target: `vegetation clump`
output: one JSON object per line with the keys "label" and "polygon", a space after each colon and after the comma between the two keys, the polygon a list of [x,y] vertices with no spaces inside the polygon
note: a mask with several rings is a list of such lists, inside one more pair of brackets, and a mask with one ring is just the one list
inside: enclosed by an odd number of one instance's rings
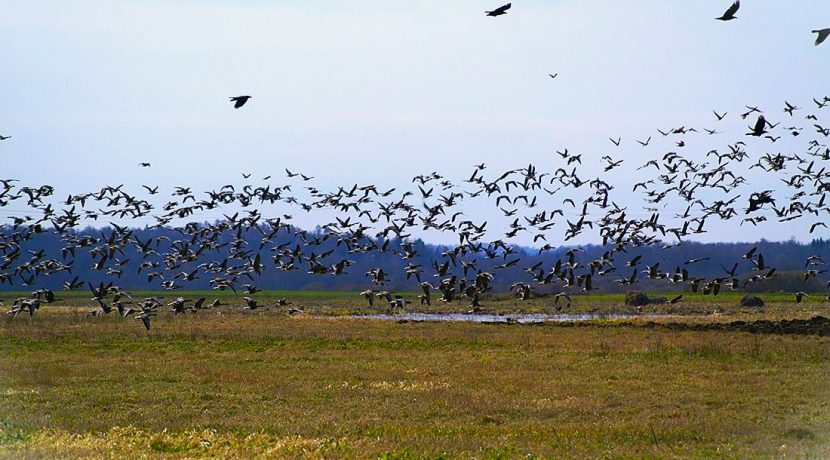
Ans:
{"label": "vegetation clump", "polygon": [[764,301],[759,297],[751,295],[744,295],[740,301],[740,306],[745,307],[764,307]]}
{"label": "vegetation clump", "polygon": [[625,299],[625,304],[629,306],[644,306],[650,304],[651,300],[644,292],[635,290],[631,290],[626,292]]}

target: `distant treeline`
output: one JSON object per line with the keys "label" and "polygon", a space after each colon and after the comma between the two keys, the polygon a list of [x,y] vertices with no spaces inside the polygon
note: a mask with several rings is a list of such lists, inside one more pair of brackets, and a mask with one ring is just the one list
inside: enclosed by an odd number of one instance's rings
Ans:
{"label": "distant treeline", "polygon": [[[572,247],[562,247],[540,253],[537,248],[511,247],[516,251],[505,255],[501,249],[494,258],[480,252],[457,256],[456,266],[446,254],[449,247],[429,244],[417,239],[408,242],[416,255],[407,259],[402,256],[401,240],[390,240],[383,251],[350,251],[333,237],[323,240],[325,233],[319,229],[305,232],[305,238],[292,232],[281,232],[265,244],[260,244],[267,229],[249,228],[243,234],[247,249],[259,254],[265,267],[261,275],[243,276],[236,283],[237,287],[250,282],[261,289],[294,290],[360,290],[371,287],[394,291],[414,291],[419,289],[415,275],[407,279],[404,274],[408,264],[418,264],[422,267],[421,280],[439,284],[434,265],[451,261],[447,274],[473,280],[478,269],[489,272],[495,276],[494,286],[497,291],[507,291],[512,283],[519,281],[531,283],[539,293],[562,291],[561,280],[545,286],[533,281],[540,270],[546,273],[560,260],[567,262],[566,251]],[[805,281],[806,259],[817,255],[830,262],[830,240],[816,239],[809,243],[760,241],[756,243],[707,243],[685,242],[667,249],[660,245],[631,248],[624,253],[614,253],[613,260],[614,270],[601,277],[598,272],[610,267],[597,268],[593,283],[598,292],[622,292],[632,289],[651,291],[681,291],[690,289],[686,283],[675,284],[663,279],[648,279],[644,273],[645,267],[659,262],[659,272],[674,273],[677,268],[686,269],[691,277],[710,279],[725,277],[737,261],[736,278],[743,280],[760,272],[754,271],[752,262],[741,257],[754,246],[763,255],[766,266],[777,269],[774,277],[741,288],[749,292],[794,291],[814,292],[826,290],[827,272]],[[225,250],[207,249],[192,263],[167,271],[162,260],[158,268],[138,269],[145,259],[161,261],[138,251],[135,243],[118,250],[113,260],[96,270],[96,263],[87,247],[64,252],[64,243],[60,234],[50,230],[35,235],[28,241],[20,242],[20,264],[43,249],[43,256],[72,266],[71,270],[37,278],[31,286],[19,275],[0,285],[1,291],[24,290],[39,288],[61,289],[63,283],[76,277],[85,282],[113,282],[123,288],[131,290],[161,289],[161,278],[157,277],[150,282],[147,277],[148,272],[160,272],[164,280],[172,280],[178,273],[196,270],[200,264],[223,261],[227,254]],[[304,256],[332,251],[324,260],[332,265],[343,258],[355,262],[340,275],[309,275],[309,263],[298,260],[290,271],[278,270],[272,258],[276,254],[275,247],[294,249],[299,244]],[[157,254],[169,253],[175,243],[189,240],[183,233],[171,228],[133,229],[132,237],[143,243],[152,242],[151,246]],[[590,268],[591,261],[600,259],[612,246],[586,245],[575,256],[583,271]],[[177,280],[183,289],[210,289],[211,273],[200,272],[194,281]],[[106,240],[112,230],[87,228],[69,232],[79,238],[87,237]],[[365,273],[374,268],[382,268],[391,279],[382,286],[374,287]],[[614,281],[623,278],[630,278],[635,269],[638,273],[634,285],[624,287]],[[464,274],[461,260],[468,262],[475,261],[475,267]],[[227,231],[218,241],[227,244],[235,235]],[[494,267],[519,258],[519,262],[508,268],[498,269]],[[638,256],[642,256],[635,268],[626,263]],[[11,234],[12,228],[0,226],[0,233]],[[822,271],[825,266],[813,264],[810,269]],[[526,269],[542,262],[531,275]],[[0,247],[0,254],[5,255],[10,249]],[[378,240],[376,245],[383,247],[386,240]],[[106,273],[114,267],[120,274]],[[686,263],[694,259],[708,259],[693,263]],[[320,244],[306,245],[315,239]]]}

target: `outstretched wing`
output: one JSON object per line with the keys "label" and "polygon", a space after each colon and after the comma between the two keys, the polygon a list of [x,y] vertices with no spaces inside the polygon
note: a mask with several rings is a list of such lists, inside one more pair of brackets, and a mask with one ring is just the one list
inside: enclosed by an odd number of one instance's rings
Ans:
{"label": "outstretched wing", "polygon": [[731,17],[735,15],[739,9],[740,7],[740,1],[736,0],[729,8],[724,14],[724,17]]}
{"label": "outstretched wing", "polygon": [[508,3],[494,10],[486,12],[487,14],[491,16],[495,16],[505,14],[507,10],[511,8],[512,4],[513,3]]}

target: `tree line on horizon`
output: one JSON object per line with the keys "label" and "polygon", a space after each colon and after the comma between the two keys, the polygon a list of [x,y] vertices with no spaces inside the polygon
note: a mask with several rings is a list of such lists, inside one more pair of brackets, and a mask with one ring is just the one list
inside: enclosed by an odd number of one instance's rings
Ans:
{"label": "tree line on horizon", "polygon": [[[576,246],[583,250],[579,260],[589,261],[600,258],[611,246],[596,245],[564,246],[546,251],[522,246],[510,246],[512,253],[504,254],[503,250],[494,255],[470,254],[463,260],[476,262],[466,275],[460,261],[455,266],[446,252],[449,246],[430,244],[420,239],[376,241],[383,251],[350,252],[334,239],[327,239],[317,247],[318,253],[333,251],[332,257],[348,259],[355,262],[341,275],[311,275],[308,264],[298,263],[292,271],[279,270],[269,257],[271,247],[303,245],[302,236],[281,232],[270,244],[260,247],[262,238],[260,232],[249,229],[242,235],[249,248],[260,254],[265,268],[261,275],[239,278],[236,289],[245,284],[255,284],[259,289],[282,290],[356,291],[371,288],[391,291],[417,291],[421,280],[438,285],[437,266],[449,263],[447,275],[455,274],[461,279],[473,279],[477,270],[498,273],[493,286],[497,292],[509,291],[512,282],[520,281],[532,284],[537,294],[556,291],[558,286],[534,283],[535,274],[525,271],[540,262],[547,267],[567,258],[565,253]],[[740,287],[744,292],[827,292],[828,273],[807,279],[805,260],[811,256],[830,257],[830,240],[819,238],[807,243],[792,241],[775,242],[763,240],[756,243],[705,243],[688,241],[667,249],[658,244],[628,249],[625,253],[614,253],[617,271],[594,277],[593,286],[597,292],[614,293],[635,289],[647,291],[686,291],[691,288],[685,283],[672,283],[664,279],[647,279],[645,267],[659,263],[659,272],[673,273],[677,269],[685,269],[695,277],[714,278],[727,275],[737,261],[736,279],[744,280],[755,273],[751,262],[741,257],[754,247],[764,256],[768,266],[776,267],[776,274],[772,278]],[[49,229],[20,244],[21,252],[33,254],[43,251],[44,256],[66,261],[73,260],[72,270],[39,277],[31,287],[18,277],[0,285],[0,291],[20,291],[43,288],[61,290],[64,283],[74,279],[95,284],[112,280],[124,290],[161,290],[159,279],[170,280],[182,272],[195,270],[199,264],[194,262],[172,270],[139,268],[145,256],[132,246],[121,248],[115,258],[124,264],[121,273],[114,276],[96,268],[96,263],[89,251],[66,251],[60,234]],[[137,241],[150,242],[158,253],[168,252],[174,243],[185,238],[182,233],[171,227],[132,229]],[[210,276],[203,274],[191,281],[181,281],[183,290],[211,290]],[[106,238],[107,228],[86,228],[72,231],[79,238]],[[368,270],[382,268],[391,277],[381,286],[373,285]],[[224,252],[207,250],[198,262],[222,262]],[[408,280],[404,274],[409,263],[421,266],[420,280],[413,274]],[[323,238],[324,232],[319,228],[304,233],[308,239]],[[630,277],[634,271],[639,272],[633,285],[623,285],[616,280]],[[415,252],[415,257],[405,258],[401,249],[405,242]],[[493,268],[517,257],[522,258],[516,265],[505,268]],[[227,244],[234,236],[228,232],[219,241]],[[626,263],[640,256],[640,263],[630,268]],[[0,233],[11,234],[12,227],[1,226]],[[150,272],[158,274],[148,281]]]}

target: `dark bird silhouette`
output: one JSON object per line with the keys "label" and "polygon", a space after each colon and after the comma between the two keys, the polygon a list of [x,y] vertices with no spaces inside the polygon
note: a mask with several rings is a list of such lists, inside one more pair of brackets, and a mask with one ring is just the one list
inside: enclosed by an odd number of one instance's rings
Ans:
{"label": "dark bird silhouette", "polygon": [[6,136],[0,135],[0,141],[3,141],[11,138],[11,136]]}
{"label": "dark bird silhouette", "polygon": [[818,34],[816,38],[815,45],[816,46],[817,46],[823,43],[830,35],[830,28],[824,28],[826,29],[822,29],[812,30],[812,33],[814,33]]}
{"label": "dark bird silhouette", "polygon": [[234,102],[234,106],[235,110],[240,108],[246,104],[248,100],[252,98],[252,96],[246,95],[242,95],[244,96],[229,97],[230,101]]}
{"label": "dark bird silhouette", "polygon": [[489,16],[494,17],[502,15],[507,14],[507,10],[511,9],[512,3],[508,3],[491,11],[485,11],[486,15]]}
{"label": "dark bird silhouette", "polygon": [[749,129],[752,131],[746,134],[750,136],[760,137],[768,132],[766,129],[767,123],[764,116],[760,115],[757,120],[755,125]]}
{"label": "dark bird silhouette", "polygon": [[736,0],[725,12],[722,16],[714,19],[725,21],[729,21],[737,18],[735,15],[740,7],[740,1]]}

